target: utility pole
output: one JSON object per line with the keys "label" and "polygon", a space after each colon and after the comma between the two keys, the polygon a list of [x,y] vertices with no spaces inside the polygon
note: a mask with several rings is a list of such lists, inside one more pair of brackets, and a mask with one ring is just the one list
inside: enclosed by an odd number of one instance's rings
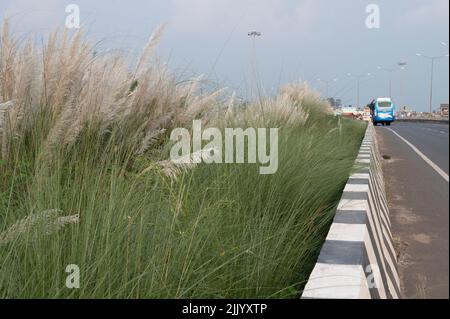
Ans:
{"label": "utility pole", "polygon": [[356,78],[357,82],[357,93],[356,104],[356,108],[359,108],[360,106],[360,91],[361,81],[363,78],[371,76],[371,73],[366,73],[362,74],[354,75],[350,73],[346,74],[351,77]]}
{"label": "utility pole", "polygon": [[[398,103],[403,104],[401,103],[405,104],[404,102],[405,94],[404,96],[405,89],[405,85],[404,72],[406,68],[407,64],[407,62],[403,61],[398,62],[398,64],[401,71],[400,88],[400,100],[402,100]],[[399,105],[399,107],[402,107],[402,105]],[[405,106],[404,104],[403,106]]]}
{"label": "utility pole", "polygon": [[253,63],[252,63],[255,80],[257,80],[257,71],[256,46],[255,42],[257,37],[261,37],[262,33],[254,30],[249,32],[248,31],[248,35],[252,40],[252,56],[251,58]]}
{"label": "utility pole", "polygon": [[433,98],[433,92],[434,72],[434,65],[436,60],[444,58],[449,57],[449,54],[445,55],[437,56],[429,56],[418,53],[416,54],[418,57],[422,57],[430,60],[431,62],[431,66],[430,83],[430,87],[429,106],[429,111],[430,115],[432,114]]}
{"label": "utility pole", "polygon": [[377,69],[380,70],[384,71],[389,73],[389,97],[392,98],[392,83],[393,81],[392,76],[393,72],[399,70],[396,68],[387,68],[380,66],[378,66]]}
{"label": "utility pole", "polygon": [[261,115],[263,119],[264,123],[265,122],[265,118],[262,99],[261,92],[261,90],[259,82],[258,70],[256,54],[256,46],[255,42],[257,37],[261,37],[261,32],[254,30],[248,32],[248,36],[253,39],[252,40],[252,51],[253,58],[252,56],[253,63],[252,67],[253,69],[254,77],[257,93],[259,97],[259,102],[261,111]]}
{"label": "utility pole", "polygon": [[326,93],[325,91],[326,95],[325,97],[326,99],[330,98],[329,93],[329,87],[330,83],[335,82],[339,81],[338,80],[338,78],[334,78],[329,80],[326,80],[319,78],[318,77],[317,81],[325,83],[326,87]]}

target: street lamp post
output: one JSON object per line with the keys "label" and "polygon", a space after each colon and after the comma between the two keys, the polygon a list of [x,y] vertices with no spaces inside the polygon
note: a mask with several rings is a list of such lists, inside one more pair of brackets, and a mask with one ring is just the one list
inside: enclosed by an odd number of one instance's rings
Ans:
{"label": "street lamp post", "polygon": [[265,116],[263,107],[262,102],[261,91],[259,82],[258,69],[256,55],[256,47],[255,40],[257,37],[261,37],[261,32],[254,30],[248,32],[248,36],[253,39],[252,40],[252,50],[253,58],[252,56],[253,64],[253,72],[256,88],[257,93],[259,97],[258,101],[259,101],[261,111],[261,115],[263,119],[264,123],[265,121]]}
{"label": "street lamp post", "polygon": [[261,32],[254,30],[253,31],[249,31],[248,34],[249,37],[252,38],[252,59],[254,64],[254,68],[255,76],[256,77],[257,68],[256,59],[256,49],[255,40],[257,37],[261,37]]}
{"label": "street lamp post", "polygon": [[371,76],[371,73],[366,73],[362,74],[354,75],[350,73],[346,74],[351,77],[353,77],[357,79],[357,93],[356,104],[356,108],[359,108],[360,104],[360,88],[361,80],[366,77],[369,76]]}
{"label": "street lamp post", "polygon": [[436,60],[441,59],[447,57],[449,57],[449,54],[445,55],[437,56],[429,56],[418,53],[416,54],[418,57],[422,57],[430,60],[431,62],[431,68],[430,83],[430,87],[429,106],[429,111],[430,115],[432,114],[433,96],[433,91],[434,71],[434,65]]}
{"label": "street lamp post", "polygon": [[329,87],[330,83],[335,82],[339,81],[338,80],[337,78],[334,78],[330,80],[326,80],[319,78],[318,77],[317,81],[325,83],[326,87],[326,97],[324,98],[329,98]]}
{"label": "street lamp post", "polygon": [[401,103],[405,104],[404,103],[404,99],[405,95],[404,96],[405,91],[405,87],[404,72],[405,68],[406,70],[407,62],[403,61],[398,62],[398,64],[401,71],[400,86],[400,99],[401,99],[399,107],[401,107]]}
{"label": "street lamp post", "polygon": [[253,39],[252,40],[253,59],[255,62],[256,64],[256,51],[255,40],[257,37],[261,37],[261,32],[253,30],[253,31],[248,32],[248,36]]}
{"label": "street lamp post", "polygon": [[388,72],[389,74],[389,97],[392,98],[392,76],[393,72],[399,70],[395,68],[387,68],[380,66],[378,66],[377,69],[383,71]]}
{"label": "street lamp post", "polygon": [[257,37],[261,37],[261,32],[254,30],[248,32],[248,36],[252,38],[253,49],[255,52],[255,40]]}
{"label": "street lamp post", "polygon": [[259,36],[257,37],[261,36],[261,32],[254,30],[249,32],[248,31],[248,36],[252,36],[254,37]]}

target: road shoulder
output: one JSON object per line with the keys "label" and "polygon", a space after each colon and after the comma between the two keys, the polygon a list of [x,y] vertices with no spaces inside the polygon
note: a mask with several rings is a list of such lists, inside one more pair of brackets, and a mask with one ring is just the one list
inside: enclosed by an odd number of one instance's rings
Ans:
{"label": "road shoulder", "polygon": [[404,298],[449,298],[449,292],[449,240],[449,210],[448,183],[438,174],[406,144],[391,132],[383,128],[377,128],[377,134],[381,156],[384,157],[382,165],[391,217],[394,240],[398,256],[398,268]]}

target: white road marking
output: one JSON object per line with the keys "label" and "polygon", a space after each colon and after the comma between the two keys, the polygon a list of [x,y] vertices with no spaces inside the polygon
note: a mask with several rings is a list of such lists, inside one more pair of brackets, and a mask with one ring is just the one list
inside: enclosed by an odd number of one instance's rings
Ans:
{"label": "white road marking", "polygon": [[425,127],[421,127],[421,129],[430,131],[431,132],[443,134],[449,134],[447,133],[449,132],[445,131],[434,129],[429,128]]}
{"label": "white road marking", "polygon": [[409,146],[413,149],[413,151],[417,154],[443,178],[448,184],[449,182],[449,176],[438,166],[433,162],[426,156],[416,147],[392,129],[388,128],[388,130],[395,134],[398,137]]}

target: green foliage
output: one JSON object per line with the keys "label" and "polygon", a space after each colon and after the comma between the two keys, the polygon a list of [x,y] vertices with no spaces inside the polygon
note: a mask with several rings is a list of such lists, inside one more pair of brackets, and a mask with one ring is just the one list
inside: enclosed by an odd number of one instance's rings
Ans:
{"label": "green foliage", "polygon": [[[266,176],[259,175],[257,164],[201,165],[184,173],[174,182],[155,169],[139,174],[153,162],[146,155],[129,163],[128,150],[110,141],[111,147],[99,147],[105,142],[96,140],[93,134],[81,134],[81,140],[71,149],[60,153],[51,164],[41,165],[31,154],[9,166],[0,202],[3,230],[33,212],[59,208],[64,216],[79,214],[80,222],[50,234],[43,234],[36,239],[23,238],[0,246],[0,297],[83,298],[289,298],[298,296],[314,264],[332,218],[335,207],[353,164],[365,127],[353,121],[343,122],[340,129],[335,119],[322,114],[312,117],[303,125],[280,128],[279,167],[277,174]],[[65,288],[65,266],[76,263],[81,269],[81,289]]]}
{"label": "green foliage", "polygon": [[[283,88],[278,96],[239,103],[233,95],[225,104],[222,90],[211,92],[202,88],[202,78],[181,80],[154,59],[153,49],[162,32],[159,28],[151,38],[133,71],[124,58],[114,55],[92,54],[93,47],[82,40],[79,32],[70,39],[67,34],[50,36],[46,45],[23,45],[9,36],[7,19],[0,36],[0,298],[292,298],[299,295],[314,264],[327,232],[342,190],[352,168],[365,127],[362,123],[337,119],[327,114],[329,105],[304,85],[293,84]],[[279,165],[276,174],[264,176],[259,174],[259,164],[198,165],[178,170],[176,179],[168,177],[160,161],[167,161],[171,143],[167,138],[174,127],[190,127],[193,119],[202,119],[205,126],[228,127],[279,127]],[[68,264],[77,264],[80,269],[80,289],[70,289],[65,286]]]}

